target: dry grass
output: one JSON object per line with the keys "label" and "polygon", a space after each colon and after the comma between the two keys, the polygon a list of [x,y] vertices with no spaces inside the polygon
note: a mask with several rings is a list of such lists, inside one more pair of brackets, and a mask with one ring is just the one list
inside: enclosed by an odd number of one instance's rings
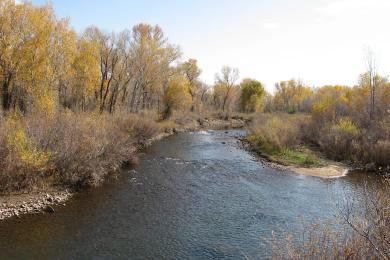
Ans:
{"label": "dry grass", "polygon": [[299,121],[298,117],[293,117],[286,114],[263,114],[255,118],[250,128],[255,138],[260,146],[264,146],[265,145],[270,146],[274,149],[278,150],[282,150],[286,149],[293,148],[298,145],[302,142],[302,131],[300,128]]}

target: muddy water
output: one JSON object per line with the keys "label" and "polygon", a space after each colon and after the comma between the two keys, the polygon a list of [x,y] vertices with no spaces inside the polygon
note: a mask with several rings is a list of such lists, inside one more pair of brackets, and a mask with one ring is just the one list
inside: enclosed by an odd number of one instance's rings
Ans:
{"label": "muddy water", "polygon": [[0,259],[16,258],[27,259],[149,259],[255,259],[268,257],[270,253],[269,243],[264,242],[284,231],[299,235],[304,224],[333,218],[337,202],[346,190],[358,189],[363,178],[361,173],[351,174],[342,178],[326,180],[273,169],[256,161],[249,153],[239,148],[235,137],[245,133],[238,131],[210,131],[206,132],[185,133],[167,138],[148,148],[141,157],[140,165],[134,170],[124,170],[117,180],[110,181],[102,187],[85,192],[74,197],[65,207],[57,208],[55,214],[24,216],[20,219],[12,219],[0,223]]}

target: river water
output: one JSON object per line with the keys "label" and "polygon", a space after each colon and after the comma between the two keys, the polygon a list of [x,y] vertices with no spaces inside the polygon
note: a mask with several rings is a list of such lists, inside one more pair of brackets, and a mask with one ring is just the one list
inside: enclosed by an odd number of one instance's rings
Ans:
{"label": "river water", "polygon": [[271,253],[269,242],[275,236],[280,236],[286,232],[297,235],[301,234],[302,227],[307,224],[334,218],[337,203],[345,191],[357,189],[362,182],[362,174],[352,173],[343,178],[331,179],[324,179],[296,174],[271,168],[259,162],[249,153],[239,148],[236,137],[244,134],[243,131],[209,131],[205,132],[184,133],[169,137],[156,143],[145,150],[141,157],[140,164],[133,170],[124,170],[116,180],[111,180],[102,186],[77,195],[69,201],[65,207],[57,207],[55,214],[32,215],[0,222],[0,259],[18,258],[23,259],[201,259],[259,259],[269,257]]}

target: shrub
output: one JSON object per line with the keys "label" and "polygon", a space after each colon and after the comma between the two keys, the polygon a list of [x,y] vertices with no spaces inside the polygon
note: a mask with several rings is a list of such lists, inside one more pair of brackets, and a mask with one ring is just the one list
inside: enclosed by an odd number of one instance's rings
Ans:
{"label": "shrub", "polygon": [[35,140],[27,135],[25,127],[21,121],[17,118],[12,117],[6,120],[3,120],[0,130],[0,192],[10,190],[18,190],[26,188],[30,186],[41,178],[43,173],[51,168],[51,164],[49,163],[50,155],[50,151],[43,150]]}
{"label": "shrub", "polygon": [[0,175],[0,192],[16,191],[34,187],[45,181],[53,180],[57,183],[68,185],[72,187],[79,187],[99,184],[107,174],[116,171],[126,162],[134,160],[134,154],[138,145],[159,132],[159,128],[154,121],[131,115],[120,114],[115,116],[94,114],[74,114],[68,110],[53,116],[47,117],[41,114],[28,115],[17,119],[8,118],[5,124],[0,125]]}
{"label": "shrub", "polygon": [[357,154],[356,151],[359,150],[360,136],[360,131],[350,118],[340,118],[336,124],[330,124],[326,127],[320,131],[319,142],[321,149],[325,151],[328,155],[336,159],[354,159],[354,155]]}
{"label": "shrub", "polygon": [[390,140],[378,140],[373,146],[371,150],[370,157],[371,161],[375,162],[378,165],[382,166],[386,166],[390,165]]}
{"label": "shrub", "polygon": [[363,132],[362,137],[362,150],[365,152],[362,152],[360,160],[367,163],[374,163],[379,166],[390,166],[390,118],[388,118],[371,125],[371,126]]}
{"label": "shrub", "polygon": [[72,186],[86,186],[99,184],[107,174],[118,170],[125,162],[133,160],[135,150],[139,142],[142,142],[155,134],[159,129],[154,122],[147,119],[143,119],[133,115],[118,115],[113,117],[109,115],[76,115],[68,113],[68,114],[58,117],[54,123],[51,139],[50,149],[54,151],[52,160],[56,166],[61,181]]}
{"label": "shrub", "polygon": [[291,116],[279,114],[274,115],[262,115],[254,120],[251,129],[254,134],[251,138],[253,142],[254,141],[260,146],[269,146],[279,151],[284,149],[293,148],[301,143],[302,135],[298,117]]}
{"label": "shrub", "polygon": [[118,114],[120,115],[115,115],[114,119],[115,123],[119,125],[119,131],[122,131],[129,135],[137,142],[143,142],[148,139],[152,137],[156,134],[161,130],[158,124],[153,120],[148,117],[143,117],[133,114]]}

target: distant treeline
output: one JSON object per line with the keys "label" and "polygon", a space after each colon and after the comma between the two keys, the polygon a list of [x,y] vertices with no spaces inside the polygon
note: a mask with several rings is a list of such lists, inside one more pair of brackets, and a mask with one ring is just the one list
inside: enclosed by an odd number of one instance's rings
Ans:
{"label": "distant treeline", "polygon": [[215,89],[206,85],[199,80],[200,70],[195,59],[182,62],[180,47],[170,44],[159,25],[140,24],[118,33],[107,33],[94,26],[87,28],[81,35],[77,35],[67,19],[57,19],[52,5],[36,6],[29,2],[17,4],[12,0],[0,0],[0,60],[1,106],[3,111],[17,110],[26,113],[36,110],[43,111],[49,114],[66,108],[75,111],[94,111],[114,113],[118,108],[134,113],[144,110],[154,110],[166,118],[173,109],[194,111],[202,108],[203,103],[225,111],[231,109],[231,98],[236,94],[238,71],[225,66],[222,70],[221,75],[217,77]]}
{"label": "distant treeline", "polygon": [[260,146],[270,145],[275,149],[281,151],[288,149],[293,149],[300,145],[305,144],[319,146],[330,158],[366,165],[370,169],[382,169],[390,166],[390,82],[385,78],[368,71],[360,76],[359,84],[353,87],[341,86],[326,86],[318,88],[310,88],[297,81],[293,80],[276,84],[276,95],[266,97],[264,109],[268,112],[274,112],[269,115],[257,116],[253,128]]}

